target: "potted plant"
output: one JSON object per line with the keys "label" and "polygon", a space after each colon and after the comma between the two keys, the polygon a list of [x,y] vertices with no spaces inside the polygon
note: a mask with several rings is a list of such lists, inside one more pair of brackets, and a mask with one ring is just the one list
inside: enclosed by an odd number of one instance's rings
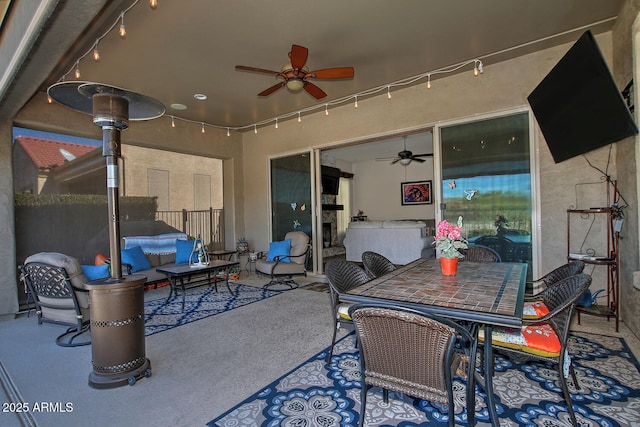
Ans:
{"label": "potted plant", "polygon": [[457,250],[467,248],[467,241],[461,236],[462,216],[459,216],[457,225],[452,224],[445,220],[438,223],[437,230],[434,243],[439,251],[442,271],[444,275],[455,275],[457,271],[457,262],[463,255]]}
{"label": "potted plant", "polygon": [[242,237],[237,240],[236,247],[236,251],[241,254],[248,252],[249,248],[249,244],[247,240],[243,237]]}

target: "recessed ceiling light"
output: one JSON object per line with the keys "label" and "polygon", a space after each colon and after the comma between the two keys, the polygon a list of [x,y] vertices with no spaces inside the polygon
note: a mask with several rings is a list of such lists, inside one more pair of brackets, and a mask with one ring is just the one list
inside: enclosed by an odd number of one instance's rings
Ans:
{"label": "recessed ceiling light", "polygon": [[207,99],[207,95],[198,93],[194,95],[194,98],[198,100],[205,100]]}
{"label": "recessed ceiling light", "polygon": [[171,104],[171,108],[178,110],[183,110],[187,109],[187,106],[183,104],[175,103],[173,104]]}

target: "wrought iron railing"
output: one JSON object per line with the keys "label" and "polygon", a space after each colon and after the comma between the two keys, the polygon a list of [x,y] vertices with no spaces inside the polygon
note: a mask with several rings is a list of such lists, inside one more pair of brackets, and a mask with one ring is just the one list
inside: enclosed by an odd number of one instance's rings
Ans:
{"label": "wrought iron railing", "polygon": [[225,248],[224,229],[224,214],[223,209],[216,209],[210,208],[207,210],[187,211],[186,209],[179,211],[156,211],[156,220],[160,220],[175,228],[184,232],[189,236],[194,237],[201,236],[210,250],[221,250]]}

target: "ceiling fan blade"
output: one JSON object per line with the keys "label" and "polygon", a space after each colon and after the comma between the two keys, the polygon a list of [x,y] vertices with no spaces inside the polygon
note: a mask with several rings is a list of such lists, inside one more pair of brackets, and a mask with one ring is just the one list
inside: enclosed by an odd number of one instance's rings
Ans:
{"label": "ceiling fan blade", "polygon": [[412,156],[414,157],[433,157],[433,153],[426,153],[422,154],[416,154]]}
{"label": "ceiling fan blade", "polygon": [[412,159],[410,160],[422,163],[426,161],[425,160],[420,158],[417,158],[414,156],[410,158]]}
{"label": "ceiling fan blade", "polygon": [[321,79],[329,79],[350,78],[354,77],[354,67],[340,67],[338,68],[332,68],[313,71],[307,74],[307,78],[311,77]]}
{"label": "ceiling fan blade", "polygon": [[239,65],[236,65],[235,68],[236,70],[241,71],[257,72],[260,73],[274,75],[278,75],[281,73],[280,72],[269,70],[258,68]]}
{"label": "ceiling fan blade", "polygon": [[296,45],[292,45],[291,53],[290,51],[289,56],[291,60],[291,64],[294,69],[301,69],[305,64],[307,60],[308,54],[308,49],[302,46]]}
{"label": "ceiling fan blade", "polygon": [[281,82],[259,93],[258,96],[267,96],[271,94],[281,88],[287,83],[285,82]]}
{"label": "ceiling fan blade", "polygon": [[324,91],[317,86],[312,83],[305,81],[305,84],[304,89],[311,95],[317,99],[320,99],[326,97],[327,95]]}
{"label": "ceiling fan blade", "polygon": [[394,159],[391,163],[392,164],[394,164],[401,160],[400,158],[398,158]]}

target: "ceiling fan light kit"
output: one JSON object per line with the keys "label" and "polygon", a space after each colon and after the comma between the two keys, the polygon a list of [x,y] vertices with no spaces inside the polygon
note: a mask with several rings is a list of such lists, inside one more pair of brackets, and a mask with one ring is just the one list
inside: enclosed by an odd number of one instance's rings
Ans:
{"label": "ceiling fan light kit", "polygon": [[312,78],[321,79],[333,79],[352,78],[355,70],[351,67],[342,67],[319,70],[310,72],[306,63],[308,56],[308,48],[293,44],[289,54],[290,62],[284,64],[279,72],[253,67],[237,65],[235,70],[244,71],[255,72],[274,75],[285,80],[259,93],[258,96],[268,96],[284,86],[290,91],[296,93],[303,89],[309,94],[317,99],[321,99],[327,96],[325,92],[317,86],[307,80]]}

